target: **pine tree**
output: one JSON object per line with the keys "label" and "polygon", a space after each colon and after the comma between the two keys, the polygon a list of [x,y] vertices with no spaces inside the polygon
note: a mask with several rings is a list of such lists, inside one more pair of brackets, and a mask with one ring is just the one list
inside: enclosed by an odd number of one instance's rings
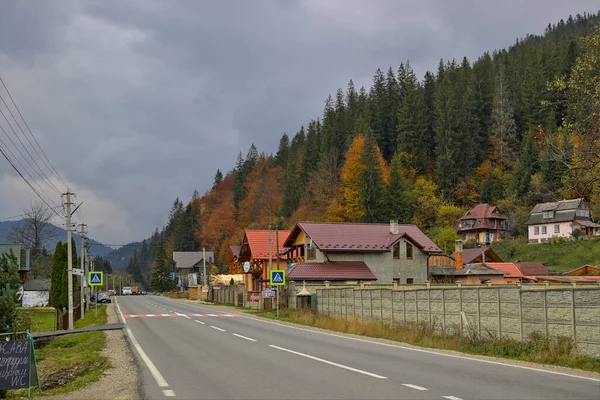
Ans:
{"label": "pine tree", "polygon": [[[219,168],[217,170],[214,179],[213,185],[212,188],[213,190],[217,188],[219,184],[223,181],[223,175]],[[195,191],[196,196],[198,196],[197,192]],[[193,200],[197,200],[199,198],[194,199],[193,197]]]}
{"label": "pine tree", "polygon": [[19,287],[19,279],[17,259],[12,251],[8,254],[0,254],[0,333],[7,333],[13,331],[14,322],[16,318],[17,295],[17,291]]}
{"label": "pine tree", "polygon": [[369,134],[366,138],[362,149],[360,158],[364,167],[361,171],[359,177],[359,194],[361,206],[365,211],[362,221],[371,223],[378,222],[384,222],[385,214],[385,190],[383,173],[379,158],[379,150],[373,138]]}
{"label": "pine tree", "polygon": [[529,191],[532,175],[536,173],[539,166],[538,153],[536,145],[533,139],[530,135],[526,135],[523,139],[519,155],[517,162],[513,180],[513,189],[518,195],[523,196]]}
{"label": "pine tree", "polygon": [[432,172],[435,165],[436,148],[435,131],[435,86],[436,88],[435,76],[429,71],[424,75],[423,86],[423,95],[426,111],[426,120],[427,122],[424,141],[427,157],[428,163],[427,170]]}
{"label": "pine tree", "polygon": [[513,110],[510,103],[509,92],[504,71],[504,67],[501,64],[496,77],[496,82],[490,128],[492,148],[493,152],[492,157],[501,167],[505,171],[509,170],[514,164],[517,142],[516,127],[513,115]]}
{"label": "pine tree", "polygon": [[304,157],[305,143],[306,139],[303,125],[300,130],[292,140],[290,147],[290,154],[287,167],[285,171],[284,180],[283,199],[279,215],[285,218],[289,217],[296,209],[300,202],[304,189],[301,184],[302,162]]}
{"label": "pine tree", "polygon": [[387,211],[389,219],[394,219],[402,223],[410,223],[412,217],[411,212],[411,206],[410,201],[411,197],[412,185],[405,172],[405,168],[400,153],[396,153],[392,159],[391,166],[389,183],[387,187],[386,195]]}
{"label": "pine tree", "polygon": [[401,87],[402,101],[398,111],[398,124],[397,128],[398,136],[398,142],[397,151],[401,152],[405,152],[412,155],[412,163],[411,167],[415,169],[417,173],[422,174],[426,171],[429,160],[427,136],[427,110],[424,100],[423,89],[419,84],[416,76],[409,63],[407,62],[404,72],[404,80]]}
{"label": "pine tree", "polygon": [[290,144],[288,135],[284,132],[280,140],[278,149],[274,161],[275,165],[276,165],[286,169],[287,165],[289,154],[289,148]]}
{"label": "pine tree", "polygon": [[489,144],[490,127],[491,121],[491,116],[494,98],[495,82],[494,64],[492,58],[488,52],[485,52],[483,56],[478,59],[473,65],[473,74],[474,92],[476,104],[476,118],[479,124],[481,134],[478,146],[482,149],[487,149]]}
{"label": "pine tree", "polygon": [[153,288],[159,292],[165,292],[171,290],[175,287],[175,283],[171,275],[172,269],[165,250],[164,243],[164,239],[161,237],[158,241],[156,249],[156,254],[154,270],[152,272],[151,284]]}
{"label": "pine tree", "polygon": [[237,211],[240,202],[242,201],[245,194],[244,181],[244,160],[241,152],[239,152],[234,170],[233,198],[234,207],[235,207]]}
{"label": "pine tree", "polygon": [[309,122],[306,135],[305,146],[303,157],[302,166],[301,179],[300,183],[304,185],[308,182],[313,173],[318,170],[319,166],[320,156],[319,150],[320,146],[320,142],[318,121],[313,120]]}

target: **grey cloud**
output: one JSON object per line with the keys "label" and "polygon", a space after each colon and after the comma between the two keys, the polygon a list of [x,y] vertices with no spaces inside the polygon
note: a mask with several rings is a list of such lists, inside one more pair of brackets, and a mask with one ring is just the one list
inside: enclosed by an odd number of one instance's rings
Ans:
{"label": "grey cloud", "polygon": [[[484,51],[511,45],[517,37],[530,33],[542,33],[547,23],[578,13],[598,11],[596,0],[565,2],[554,0],[487,2],[476,1],[318,0],[272,1],[191,1],[133,0],[106,2],[10,2],[0,15],[0,73],[9,83],[23,111],[53,163],[70,180],[107,204],[102,212],[116,206],[126,225],[116,233],[105,225],[89,226],[93,237],[109,242],[139,240],[164,223],[174,197],[189,199],[195,187],[202,193],[210,187],[216,168],[228,172],[240,150],[244,155],[252,142],[267,153],[275,151],[282,132],[292,135],[304,124],[321,113],[326,96],[353,79],[357,87],[369,85],[376,67],[396,69],[400,62],[408,59],[420,75],[435,69],[440,58],[475,58]],[[0,173],[8,170],[5,162],[0,162]],[[88,214],[100,213],[94,209],[83,209]]]}

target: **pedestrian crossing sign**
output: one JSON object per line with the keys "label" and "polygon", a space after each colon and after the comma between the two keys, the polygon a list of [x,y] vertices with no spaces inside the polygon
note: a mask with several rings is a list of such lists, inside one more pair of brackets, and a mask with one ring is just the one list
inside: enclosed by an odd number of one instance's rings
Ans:
{"label": "pedestrian crossing sign", "polygon": [[89,272],[88,277],[88,281],[90,286],[102,286],[103,284],[103,272],[99,271],[101,272]]}
{"label": "pedestrian crossing sign", "polygon": [[271,271],[270,272],[270,285],[274,286],[281,285],[285,285],[285,270],[273,270]]}

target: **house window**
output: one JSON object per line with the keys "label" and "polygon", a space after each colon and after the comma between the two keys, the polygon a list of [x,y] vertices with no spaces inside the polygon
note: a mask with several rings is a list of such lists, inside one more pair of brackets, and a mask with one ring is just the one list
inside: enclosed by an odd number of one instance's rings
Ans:
{"label": "house window", "polygon": [[394,243],[393,250],[393,258],[396,259],[400,259],[400,244],[399,242],[395,244]]}
{"label": "house window", "polygon": [[542,234],[547,234],[547,226],[542,226]]}
{"label": "house window", "polygon": [[534,235],[539,235],[539,226],[535,226],[534,229]]}
{"label": "house window", "polygon": [[560,226],[559,224],[555,224],[554,227],[554,233],[560,233]]}
{"label": "house window", "polygon": [[554,216],[554,211],[544,211],[543,214],[543,219],[552,219]]}
{"label": "house window", "polygon": [[413,284],[413,278],[407,278],[406,280],[406,284]]}
{"label": "house window", "polygon": [[590,215],[589,210],[576,210],[576,216],[581,217],[589,217]]}
{"label": "house window", "polygon": [[413,259],[413,248],[412,244],[408,243],[406,243],[406,259],[411,260]]}

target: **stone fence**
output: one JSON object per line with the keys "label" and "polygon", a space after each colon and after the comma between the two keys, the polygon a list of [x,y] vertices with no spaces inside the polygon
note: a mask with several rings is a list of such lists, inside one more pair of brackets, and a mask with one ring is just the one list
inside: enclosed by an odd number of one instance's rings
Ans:
{"label": "stone fence", "polygon": [[368,288],[339,288],[317,289],[317,312],[338,318],[379,320],[393,325],[413,323],[425,323],[441,332],[463,334],[470,332],[498,337],[510,337],[520,340],[527,339],[532,333],[537,332],[547,337],[564,336],[573,338],[579,349],[588,354],[600,356],[600,286],[583,287],[550,285],[515,286],[499,285],[495,286],[436,286],[428,287]]}

